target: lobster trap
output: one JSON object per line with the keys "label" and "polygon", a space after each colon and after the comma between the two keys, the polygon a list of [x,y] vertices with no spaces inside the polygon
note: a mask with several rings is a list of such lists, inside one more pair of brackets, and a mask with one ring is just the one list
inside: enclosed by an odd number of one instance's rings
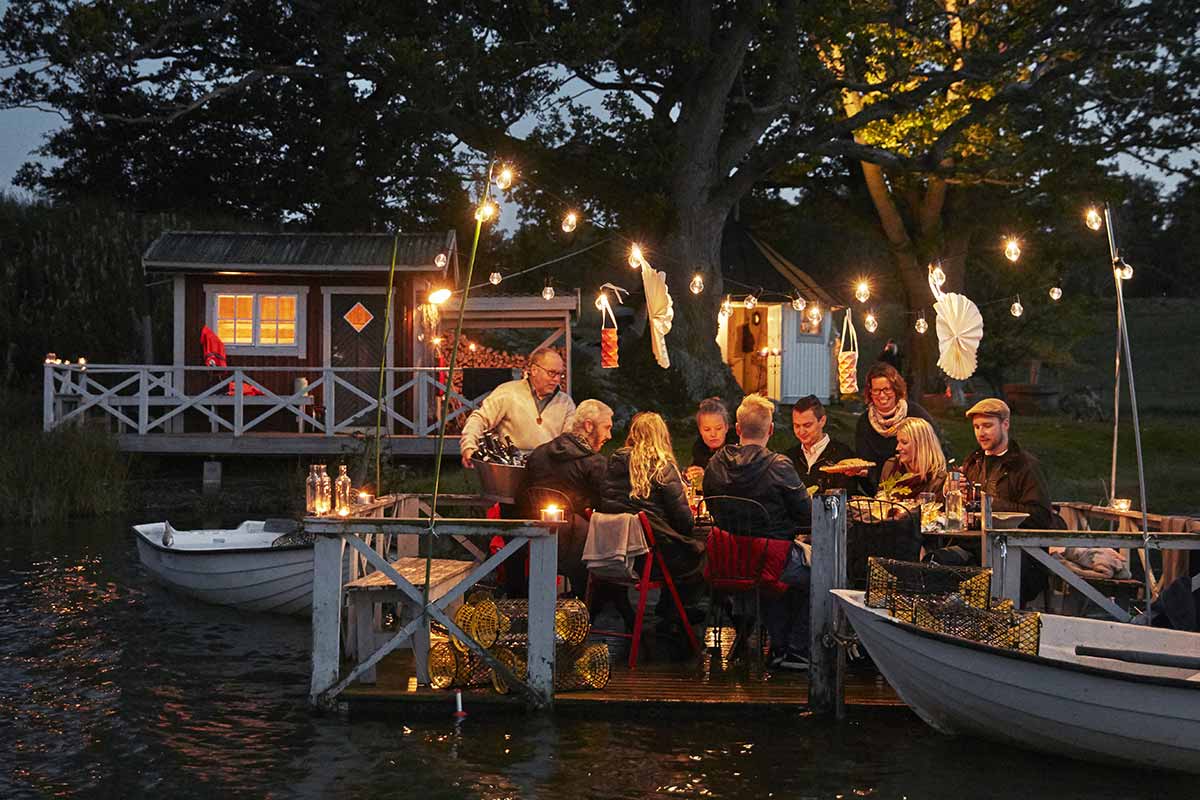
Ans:
{"label": "lobster trap", "polygon": [[945,600],[919,599],[914,603],[912,623],[923,629],[1030,655],[1039,655],[1041,619],[1037,612],[1021,612],[1012,610],[1011,605],[1005,610],[975,608],[955,599]]}
{"label": "lobster trap", "polygon": [[980,609],[988,609],[990,604],[991,569],[978,567],[955,567],[943,565],[902,561],[871,556],[868,560],[868,578],[865,602],[868,607],[886,609],[894,616],[911,621],[916,601],[925,598],[942,599],[956,594],[966,605]]}

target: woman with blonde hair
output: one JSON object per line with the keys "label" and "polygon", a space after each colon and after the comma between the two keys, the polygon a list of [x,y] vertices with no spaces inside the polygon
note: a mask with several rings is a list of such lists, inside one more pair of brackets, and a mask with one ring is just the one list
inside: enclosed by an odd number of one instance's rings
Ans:
{"label": "woman with blonde hair", "polygon": [[925,492],[933,493],[940,502],[943,497],[943,486],[946,476],[946,460],[934,428],[924,419],[908,416],[896,429],[896,454],[885,462],[881,475],[881,482],[906,474],[911,476],[898,482],[897,486],[908,488],[912,499]]}
{"label": "woman with blonde hair", "polygon": [[[631,513],[646,512],[658,547],[686,605],[702,582],[704,539],[693,536],[694,524],[668,429],[662,417],[651,411],[634,415],[624,446],[609,456],[604,492],[598,510],[607,513]],[[659,613],[660,619],[670,619],[671,614]],[[666,607],[660,602],[660,611],[666,611],[670,602],[668,598]]]}
{"label": "woman with blonde hair", "polygon": [[868,494],[873,494],[881,478],[881,465],[896,453],[896,436],[901,424],[908,418],[920,418],[932,424],[932,419],[926,411],[914,401],[908,399],[906,383],[897,370],[888,363],[875,363],[868,372],[863,390],[866,409],[857,422],[855,448],[857,456],[875,464],[861,479],[861,484]]}

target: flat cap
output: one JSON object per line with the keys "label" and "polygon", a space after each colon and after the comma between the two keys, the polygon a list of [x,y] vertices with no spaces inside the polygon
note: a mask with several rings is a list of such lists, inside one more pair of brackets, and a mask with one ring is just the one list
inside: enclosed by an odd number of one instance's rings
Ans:
{"label": "flat cap", "polygon": [[1002,420],[1009,420],[1011,415],[1009,406],[1004,402],[995,398],[988,398],[978,402],[964,413],[966,417],[972,418],[976,415],[985,415],[998,417]]}

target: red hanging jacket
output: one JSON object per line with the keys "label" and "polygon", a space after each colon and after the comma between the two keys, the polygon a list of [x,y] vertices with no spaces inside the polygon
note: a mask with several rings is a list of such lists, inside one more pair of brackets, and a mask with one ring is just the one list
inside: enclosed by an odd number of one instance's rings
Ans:
{"label": "red hanging jacket", "polygon": [[[209,367],[227,367],[226,349],[222,340],[207,326],[203,326],[200,335],[204,364]],[[243,383],[243,396],[263,395],[261,391],[252,385]],[[231,381],[227,390],[228,395],[234,395],[236,390],[235,383]]]}

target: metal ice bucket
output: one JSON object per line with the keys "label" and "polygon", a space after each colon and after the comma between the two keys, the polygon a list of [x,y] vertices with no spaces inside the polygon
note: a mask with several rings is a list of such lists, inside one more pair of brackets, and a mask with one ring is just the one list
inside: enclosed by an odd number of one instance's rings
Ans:
{"label": "metal ice bucket", "polygon": [[482,461],[476,458],[471,458],[481,486],[480,495],[484,498],[498,503],[515,504],[524,480],[525,466],[516,466]]}

